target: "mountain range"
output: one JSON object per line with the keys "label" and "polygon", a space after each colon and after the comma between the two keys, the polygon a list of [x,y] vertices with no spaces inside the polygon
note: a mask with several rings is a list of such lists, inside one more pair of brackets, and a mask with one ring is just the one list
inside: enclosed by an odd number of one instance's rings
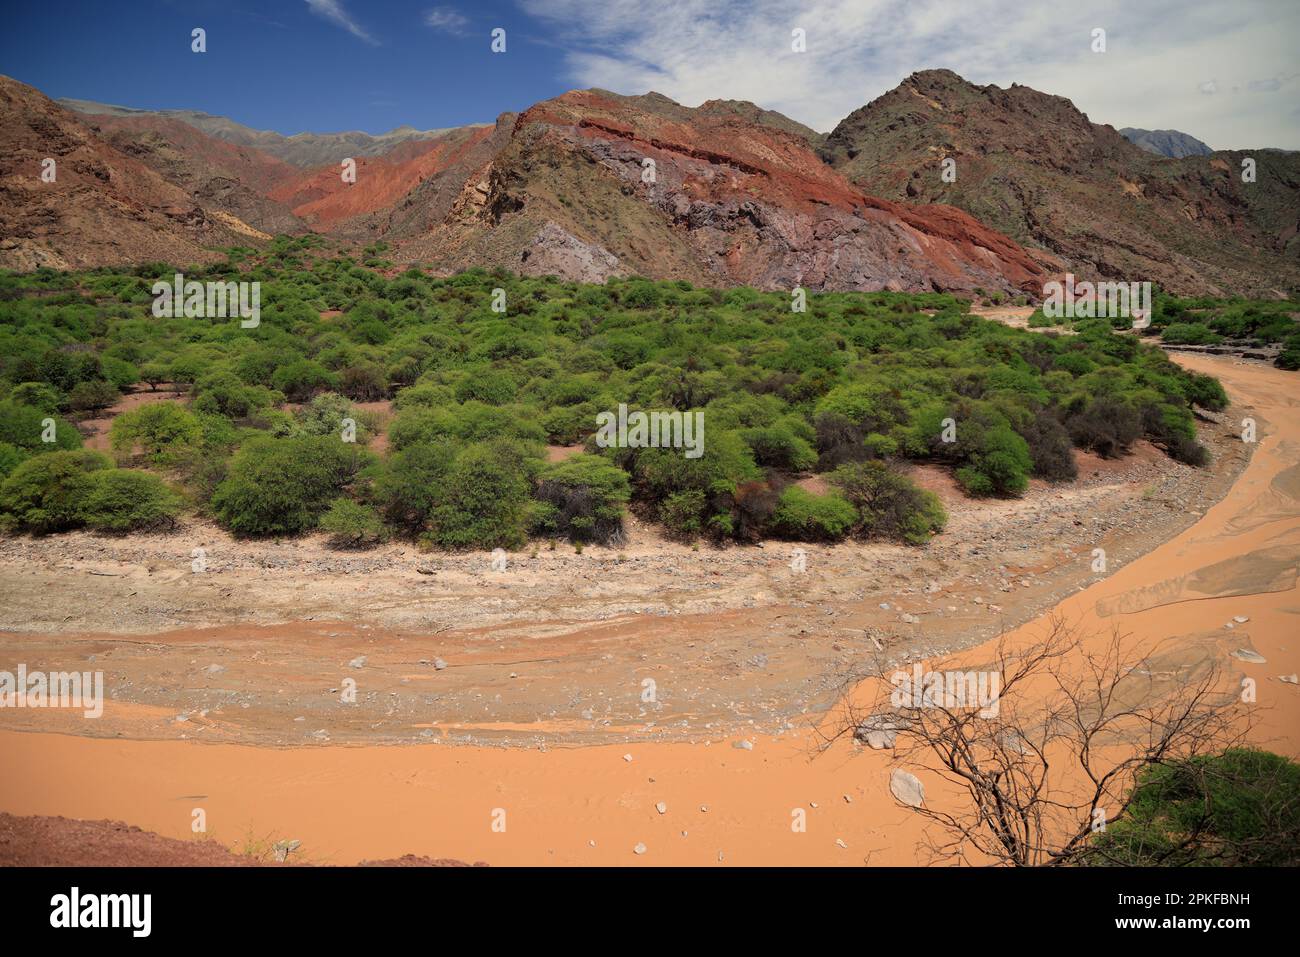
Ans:
{"label": "mountain range", "polygon": [[1158,155],[1177,159],[1197,155],[1211,155],[1214,151],[1207,144],[1188,134],[1175,130],[1149,130],[1127,127],[1118,130],[1126,139],[1145,150]]}
{"label": "mountain range", "polygon": [[[657,93],[629,97],[600,90],[573,91],[485,124],[450,129],[284,136],[192,110],[147,111],[74,100],[56,102],[18,81],[0,77],[0,266],[73,268],[157,260],[186,264],[220,260],[222,245],[258,246],[277,233],[319,232],[344,243],[388,242],[387,259],[444,274],[475,265],[589,281],[634,274],[712,285],[746,284],[766,288],[934,290],[1037,295],[1053,275],[1156,282],[1177,293],[1280,295],[1300,288],[1300,156],[1271,149],[1169,158],[1152,154],[1109,126],[1094,124],[1067,100],[1023,87],[974,86],[948,70],[916,73],[824,134],[749,102],[714,100],[689,108]],[[1242,182],[1242,159],[1255,161],[1256,182]],[[339,175],[346,158],[356,162],[355,184]],[[57,164],[54,183],[40,178],[47,157]]]}

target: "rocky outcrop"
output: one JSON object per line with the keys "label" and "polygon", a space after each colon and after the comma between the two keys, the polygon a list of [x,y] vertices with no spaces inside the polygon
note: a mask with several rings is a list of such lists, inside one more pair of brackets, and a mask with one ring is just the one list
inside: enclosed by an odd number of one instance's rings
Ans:
{"label": "rocky outcrop", "polygon": [[0,268],[29,269],[45,266],[61,269],[160,260],[181,264],[215,261],[225,258],[214,247],[241,244],[248,236],[202,206],[186,190],[169,182],[139,159],[124,154],[80,122],[78,118],[29,86],[0,76],[0,238]]}
{"label": "rocky outcrop", "polygon": [[[947,69],[912,74],[897,87],[845,118],[825,140],[820,156],[866,191],[903,203],[945,203],[963,209],[985,225],[1024,245],[1049,271],[1068,269],[1081,278],[1154,282],[1168,290],[1189,295],[1237,293],[1269,297],[1300,287],[1300,155],[1270,149],[1166,159],[1139,148],[1110,126],[1093,123],[1068,100],[1014,84],[1008,88],[973,85]],[[1257,165],[1255,183],[1242,182],[1242,160],[1250,157]]]}
{"label": "rocky outcrop", "polygon": [[[691,110],[655,93],[634,98],[595,90],[572,92],[529,108],[515,122],[509,141],[493,159],[479,216],[450,224],[449,235],[430,236],[396,252],[399,261],[424,262],[449,270],[478,262],[515,268],[538,235],[565,235],[565,249],[597,249],[617,261],[625,272],[718,285],[743,284],[769,289],[885,289],[918,291],[1035,290],[1041,286],[1044,270],[1016,244],[952,207],[913,208],[869,197],[819,160],[806,137],[752,108],[715,103]],[[565,254],[552,262],[589,271],[592,262]],[[579,272],[558,271],[565,278],[578,278]]]}

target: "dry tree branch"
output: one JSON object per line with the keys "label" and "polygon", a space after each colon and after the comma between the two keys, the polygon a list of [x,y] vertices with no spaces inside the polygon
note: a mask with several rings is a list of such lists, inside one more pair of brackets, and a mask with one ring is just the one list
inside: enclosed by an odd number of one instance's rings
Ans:
{"label": "dry tree branch", "polygon": [[[822,735],[822,749],[846,734],[873,740],[872,732],[893,731],[894,762],[927,770],[965,797],[944,807],[903,805],[937,825],[929,833],[929,852],[935,861],[998,863],[1020,866],[1080,864],[1097,853],[1091,834],[1126,815],[1140,774],[1148,768],[1234,747],[1249,733],[1250,718],[1213,655],[1189,659],[1184,648],[1162,641],[1144,649],[1116,630],[1106,640],[1086,642],[1059,618],[1053,618],[1042,641],[1014,649],[1005,637],[998,642],[988,667],[928,670],[919,696],[906,673],[877,661],[869,674],[847,679],[841,719]],[[972,699],[978,674],[989,688],[998,687],[995,703]]]}

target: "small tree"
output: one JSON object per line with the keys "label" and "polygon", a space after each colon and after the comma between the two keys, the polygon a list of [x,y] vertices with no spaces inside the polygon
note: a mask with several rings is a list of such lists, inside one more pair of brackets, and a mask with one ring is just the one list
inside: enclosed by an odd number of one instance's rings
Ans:
{"label": "small tree", "polygon": [[120,396],[119,390],[111,383],[101,380],[89,380],[76,383],[69,395],[69,407],[75,412],[91,412],[100,411],[113,405]]}
{"label": "small tree", "polygon": [[1016,649],[1004,637],[986,665],[933,665],[925,673],[942,677],[985,673],[997,691],[995,708],[972,708],[969,697],[955,703],[952,683],[917,698],[897,695],[897,670],[882,668],[875,671],[874,696],[865,707],[854,694],[826,742],[847,734],[868,740],[883,728],[895,734],[894,762],[930,772],[944,783],[944,805],[916,807],[912,810],[937,826],[929,832],[929,852],[938,860],[1030,866],[1086,864],[1102,855],[1094,835],[1132,816],[1137,783],[1148,770],[1190,760],[1233,746],[1248,730],[1250,718],[1238,709],[1239,697],[1228,687],[1212,652],[1189,664],[1166,642],[1146,650],[1132,649],[1118,632],[1093,648],[1056,618],[1044,640]]}
{"label": "small tree", "polygon": [[382,522],[374,509],[343,497],[334,500],[320,520],[319,527],[330,535],[329,543],[333,548],[348,549],[369,548],[384,540],[386,532]]}
{"label": "small tree", "polygon": [[93,473],[92,482],[83,506],[83,514],[86,524],[97,530],[119,533],[146,530],[168,529],[174,526],[176,517],[183,507],[183,500],[158,476],[146,472],[124,469],[107,469]]}

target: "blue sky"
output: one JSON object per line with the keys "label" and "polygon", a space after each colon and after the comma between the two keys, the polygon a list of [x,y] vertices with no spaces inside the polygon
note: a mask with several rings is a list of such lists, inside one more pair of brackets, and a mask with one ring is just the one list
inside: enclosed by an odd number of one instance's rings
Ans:
{"label": "blue sky", "polygon": [[[402,124],[431,128],[486,121],[573,88],[600,86],[624,93],[659,91],[691,106],[710,98],[750,99],[823,131],[915,70],[947,66],[976,83],[1023,84],[1070,98],[1097,123],[1184,130],[1218,148],[1274,146],[1300,150],[1300,73],[1295,54],[1300,32],[1298,0],[667,0],[149,0],[9,4],[0,41],[0,70],[48,93],[147,108],[193,108],[286,133],[351,129],[380,132]],[[190,30],[207,29],[208,53],[190,53]],[[490,52],[490,31],[505,28],[507,53]],[[806,52],[791,50],[791,30],[806,31]],[[1093,30],[1106,30],[1107,51],[1093,51]]]}
{"label": "blue sky", "polygon": [[[187,108],[228,116],[251,127],[288,133],[361,129],[375,134],[403,124],[431,129],[493,120],[501,112],[521,109],[571,88],[561,79],[564,51],[554,46],[535,20],[510,2],[480,2],[445,5],[397,0],[347,0],[309,4],[301,0],[48,0],[8,5],[0,37],[0,70],[54,97],[73,97],[142,108]],[[490,53],[490,30],[506,28],[506,54]],[[191,52],[191,29],[206,29],[207,53]],[[326,13],[339,9],[356,32]],[[440,10],[442,14],[429,26],[429,11]]]}

